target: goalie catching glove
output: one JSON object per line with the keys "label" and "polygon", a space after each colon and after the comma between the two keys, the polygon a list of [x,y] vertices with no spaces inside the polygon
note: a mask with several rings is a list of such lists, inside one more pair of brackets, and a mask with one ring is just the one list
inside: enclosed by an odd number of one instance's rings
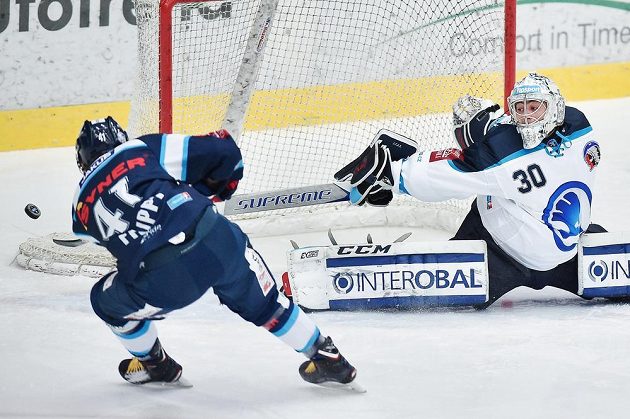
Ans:
{"label": "goalie catching glove", "polygon": [[391,162],[401,160],[414,154],[417,149],[417,144],[412,140],[403,136],[387,130],[380,130],[370,145],[361,155],[333,175],[337,181],[347,181],[351,184],[350,199],[351,203],[359,206],[367,203],[374,206],[386,206],[393,198],[392,189],[395,183],[391,167]]}
{"label": "goalie catching glove", "polygon": [[496,118],[494,113],[500,109],[500,106],[487,99],[479,98],[468,95],[459,98],[455,105],[453,105],[453,121],[455,138],[462,150],[466,149],[475,142],[481,141],[487,132],[490,125]]}

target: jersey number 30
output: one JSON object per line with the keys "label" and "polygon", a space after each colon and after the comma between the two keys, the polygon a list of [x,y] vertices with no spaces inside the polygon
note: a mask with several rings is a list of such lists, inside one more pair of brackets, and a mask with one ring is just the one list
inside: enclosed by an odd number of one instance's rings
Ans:
{"label": "jersey number 30", "polygon": [[532,190],[532,186],[539,188],[546,184],[546,179],[540,167],[536,164],[532,164],[527,167],[526,170],[519,170],[515,171],[512,175],[513,179],[521,182],[521,186],[518,187],[517,190],[522,193],[527,193]]}

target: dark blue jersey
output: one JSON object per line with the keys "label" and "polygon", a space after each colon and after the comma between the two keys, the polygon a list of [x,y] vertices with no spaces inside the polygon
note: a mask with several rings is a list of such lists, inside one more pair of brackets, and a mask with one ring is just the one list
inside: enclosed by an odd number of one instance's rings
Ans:
{"label": "dark blue jersey", "polygon": [[[500,164],[507,159],[511,159],[532,152],[523,148],[523,141],[514,124],[508,123],[509,117],[505,116],[500,118],[492,125],[482,140],[474,142],[470,147],[464,150],[460,158],[452,160],[452,165],[463,172],[481,171]],[[590,129],[590,124],[582,112],[572,107],[566,107],[564,123],[556,129],[554,133],[541,144],[532,150],[547,149],[551,156],[554,152],[559,158],[559,150],[563,148],[563,144],[577,135],[581,135],[584,131]]]}
{"label": "dark blue jersey", "polygon": [[80,182],[75,194],[73,205],[73,230],[78,236],[91,239],[109,250],[116,259],[119,272],[128,278],[134,277],[144,257],[150,252],[171,242],[182,240],[182,232],[193,230],[197,220],[204,210],[213,204],[209,196],[215,192],[207,184],[206,180],[223,181],[230,178],[235,171],[242,170],[242,160],[240,151],[231,137],[224,132],[201,136],[188,136],[172,134],[152,134],[124,143],[95,161]]}

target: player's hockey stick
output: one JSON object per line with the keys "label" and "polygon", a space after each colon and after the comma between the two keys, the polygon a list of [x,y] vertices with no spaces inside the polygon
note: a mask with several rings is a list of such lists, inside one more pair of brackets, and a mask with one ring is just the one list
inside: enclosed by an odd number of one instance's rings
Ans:
{"label": "player's hockey stick", "polygon": [[236,195],[224,203],[223,215],[236,215],[257,212],[281,209],[309,206],[330,203],[348,201],[349,197],[350,185],[346,183],[331,183],[327,184],[314,185],[288,189],[277,191]]}

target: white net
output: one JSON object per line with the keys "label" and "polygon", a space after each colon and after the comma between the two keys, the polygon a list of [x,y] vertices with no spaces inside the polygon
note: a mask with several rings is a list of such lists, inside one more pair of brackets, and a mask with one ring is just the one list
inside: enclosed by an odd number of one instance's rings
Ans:
{"label": "white net", "polygon": [[[452,133],[451,104],[465,93],[502,101],[504,81],[504,2],[492,0],[338,0],[326,2],[314,0],[235,0],[229,1],[135,0],[138,29],[138,75],[128,130],[134,136],[155,132],[206,133],[226,126],[237,138],[245,159],[245,176],[238,193],[255,193],[331,182],[333,173],[359,154],[382,127],[418,140],[421,149],[439,149],[455,146]],[[306,230],[373,225],[429,226],[453,231],[470,205],[462,201],[427,204],[399,197],[387,208],[348,208],[346,203],[260,213],[236,220],[251,235],[283,234]],[[53,236],[29,240],[20,247],[19,263],[31,269],[64,274],[103,275],[115,262],[102,248],[83,243],[73,248],[59,242],[65,238]]]}
{"label": "white net", "polygon": [[100,277],[113,269],[115,265],[115,258],[104,248],[77,238],[73,235],[68,233],[53,233],[46,236],[37,238],[31,238],[19,245],[19,252],[15,261],[21,266],[27,269],[61,275],[80,275],[92,277]]}
{"label": "white net", "polygon": [[[502,103],[504,79],[503,53],[504,4],[493,0],[478,1],[352,0],[325,2],[310,0],[255,0],[195,2],[175,0],[170,19],[157,0],[136,0],[139,36],[139,82],[133,105],[130,130],[134,136],[166,128],[170,131],[193,134],[208,132],[228,125],[235,132],[242,132],[238,141],[244,155],[246,171],[239,193],[268,191],[331,182],[333,173],[361,152],[380,128],[387,128],[418,140],[422,149],[438,149],[454,146],[450,108],[456,99],[465,93],[486,97]],[[425,208],[463,214],[469,202],[424,204],[397,198],[397,204],[414,211]],[[261,13],[265,30],[262,38],[255,27]],[[239,94],[247,99],[244,105],[235,102],[234,97]],[[226,122],[226,114],[236,115],[236,124]],[[160,42],[169,44],[169,49],[159,49]],[[299,211],[322,211],[311,208]]]}

